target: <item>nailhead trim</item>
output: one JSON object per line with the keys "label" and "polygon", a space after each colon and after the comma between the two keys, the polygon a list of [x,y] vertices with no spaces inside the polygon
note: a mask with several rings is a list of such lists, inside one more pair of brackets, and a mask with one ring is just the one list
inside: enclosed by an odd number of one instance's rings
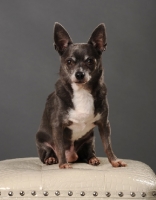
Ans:
{"label": "nailhead trim", "polygon": [[24,191],[20,191],[20,195],[23,196],[25,195],[25,192]]}
{"label": "nailhead trim", "polygon": [[109,192],[107,192],[105,193],[107,197],[110,197],[111,195],[111,193]]}
{"label": "nailhead trim", "polygon": [[34,197],[36,195],[36,191],[32,191],[31,193]]}
{"label": "nailhead trim", "polygon": [[95,190],[93,193],[93,196],[98,196],[98,194]]}
{"label": "nailhead trim", "polygon": [[55,194],[57,196],[61,195],[60,194],[60,191],[56,191]]}
{"label": "nailhead trim", "polygon": [[137,195],[133,192],[132,192],[129,194],[133,197],[135,197]]}
{"label": "nailhead trim", "polygon": [[48,191],[44,191],[43,194],[44,196],[48,196],[49,195]]}
{"label": "nailhead trim", "polygon": [[155,198],[156,195],[156,192],[155,190],[152,194]]}
{"label": "nailhead trim", "polygon": [[81,196],[85,196],[85,192],[83,190],[80,194]]}
{"label": "nailhead trim", "polygon": [[[153,197],[151,196],[156,197],[156,191],[152,191],[154,192],[150,192],[147,194],[144,192],[140,193],[140,197],[144,197],[143,198],[147,196],[151,197]],[[14,199],[17,195],[17,193],[12,191],[8,191],[8,196],[13,197],[14,195]],[[138,199],[139,196],[139,193],[131,192],[129,195],[133,198],[135,199],[136,195]],[[21,190],[18,194],[21,196],[24,196],[30,194],[30,193],[29,193],[25,191]],[[43,191],[42,195],[47,196],[49,195],[49,197],[53,194],[50,192],[51,195],[50,196],[48,191]],[[66,194],[69,196],[73,196],[73,191],[68,191]],[[80,194],[81,197],[85,196],[85,194],[87,198],[87,195],[85,193],[85,191],[81,191]],[[122,198],[124,195],[124,193],[120,191],[117,195]],[[57,196],[61,195],[60,194],[60,190],[59,192],[58,190],[53,193],[54,194]],[[94,191],[92,194],[95,197],[99,195],[97,191]],[[107,192],[105,193],[106,197],[110,197],[111,195],[111,193],[109,192]],[[31,193],[32,196],[36,196],[36,191],[31,191]],[[0,192],[0,196],[2,196],[3,192],[1,190]],[[38,196],[41,196],[41,191],[39,191]],[[89,196],[91,195],[91,190],[89,193],[88,191]],[[63,197],[65,195],[64,191],[63,193]],[[112,196],[115,196],[115,194],[112,194]],[[126,196],[128,195],[126,194],[125,194]],[[99,198],[101,196],[100,194]],[[102,194],[103,196],[103,193]]]}
{"label": "nailhead trim", "polygon": [[121,197],[123,197],[124,193],[123,195],[123,192],[119,192],[118,195]]}
{"label": "nailhead trim", "polygon": [[9,191],[8,194],[9,196],[13,196],[13,192],[11,191]]}
{"label": "nailhead trim", "polygon": [[144,192],[142,192],[141,195],[142,197],[146,197],[146,193]]}
{"label": "nailhead trim", "polygon": [[70,190],[68,193],[69,196],[72,196],[73,194],[72,190],[71,192]]}

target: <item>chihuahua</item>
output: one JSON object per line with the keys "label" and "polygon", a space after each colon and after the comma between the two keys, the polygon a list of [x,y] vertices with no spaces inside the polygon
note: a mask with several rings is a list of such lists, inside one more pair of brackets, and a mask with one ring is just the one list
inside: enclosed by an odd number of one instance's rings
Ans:
{"label": "chihuahua", "polygon": [[54,30],[54,45],[57,52],[59,53],[61,62],[60,67],[59,78],[55,85],[55,91],[48,96],[39,129],[36,135],[36,143],[40,160],[44,163],[48,165],[59,163],[59,168],[72,168],[71,162],[84,162],[96,166],[100,164],[100,160],[95,156],[94,135],[93,127],[98,126],[99,131],[105,152],[109,161],[113,167],[127,166],[122,160],[117,159],[112,150],[110,134],[111,134],[110,125],[108,118],[107,90],[104,81],[104,73],[102,65],[102,57],[101,59],[102,52],[106,50],[107,43],[106,42],[106,30],[104,24],[100,24],[93,32],[88,42],[86,43],[74,43],[68,33],[62,25],[58,23],[55,23]]}

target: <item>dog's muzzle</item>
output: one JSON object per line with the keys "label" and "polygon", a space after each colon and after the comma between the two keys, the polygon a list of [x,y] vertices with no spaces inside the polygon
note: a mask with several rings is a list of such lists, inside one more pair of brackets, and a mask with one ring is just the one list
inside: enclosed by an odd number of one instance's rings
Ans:
{"label": "dog's muzzle", "polygon": [[85,75],[85,73],[80,71],[79,71],[75,73],[75,76],[77,80],[82,81],[84,79]]}

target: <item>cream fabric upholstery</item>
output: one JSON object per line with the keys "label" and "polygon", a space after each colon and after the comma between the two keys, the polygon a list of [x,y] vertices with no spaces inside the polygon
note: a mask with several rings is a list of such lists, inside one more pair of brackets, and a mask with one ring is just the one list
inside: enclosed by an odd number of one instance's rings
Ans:
{"label": "cream fabric upholstery", "polygon": [[143,163],[137,161],[129,160],[124,161],[129,165],[124,168],[113,168],[107,160],[107,158],[99,158],[102,163],[98,166],[93,166],[83,163],[78,163],[72,164],[73,169],[59,169],[57,165],[45,166],[47,165],[42,164],[38,158],[21,158],[9,160],[0,161],[0,199],[30,199],[28,200],[37,199],[41,200],[46,199],[56,199],[60,200],[62,199],[67,200],[71,199],[73,200],[86,199],[84,200],[96,199],[100,200],[108,198],[111,200],[124,199],[142,199],[146,200],[149,199],[153,200],[156,199],[156,177],[154,173],[149,166]]}

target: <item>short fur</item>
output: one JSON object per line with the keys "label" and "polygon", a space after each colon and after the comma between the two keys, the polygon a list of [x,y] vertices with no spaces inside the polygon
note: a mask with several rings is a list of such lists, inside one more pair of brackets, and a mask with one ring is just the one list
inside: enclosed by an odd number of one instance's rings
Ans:
{"label": "short fur", "polygon": [[60,76],[55,85],[55,91],[48,97],[39,129],[36,135],[36,142],[39,156],[42,162],[46,164],[52,164],[59,163],[59,168],[71,168],[70,162],[85,162],[94,165],[100,165],[100,160],[95,155],[93,127],[98,126],[99,131],[106,154],[112,166],[117,167],[127,165],[122,161],[117,159],[112,150],[110,135],[110,124],[108,120],[108,114],[107,91],[106,87],[104,83],[102,61],[101,57],[102,53],[106,48],[106,33],[104,24],[100,24],[93,32],[88,42],[89,43],[82,43],[74,44],[68,33],[59,23],[55,23],[54,32],[55,49],[57,50],[61,58]]}

